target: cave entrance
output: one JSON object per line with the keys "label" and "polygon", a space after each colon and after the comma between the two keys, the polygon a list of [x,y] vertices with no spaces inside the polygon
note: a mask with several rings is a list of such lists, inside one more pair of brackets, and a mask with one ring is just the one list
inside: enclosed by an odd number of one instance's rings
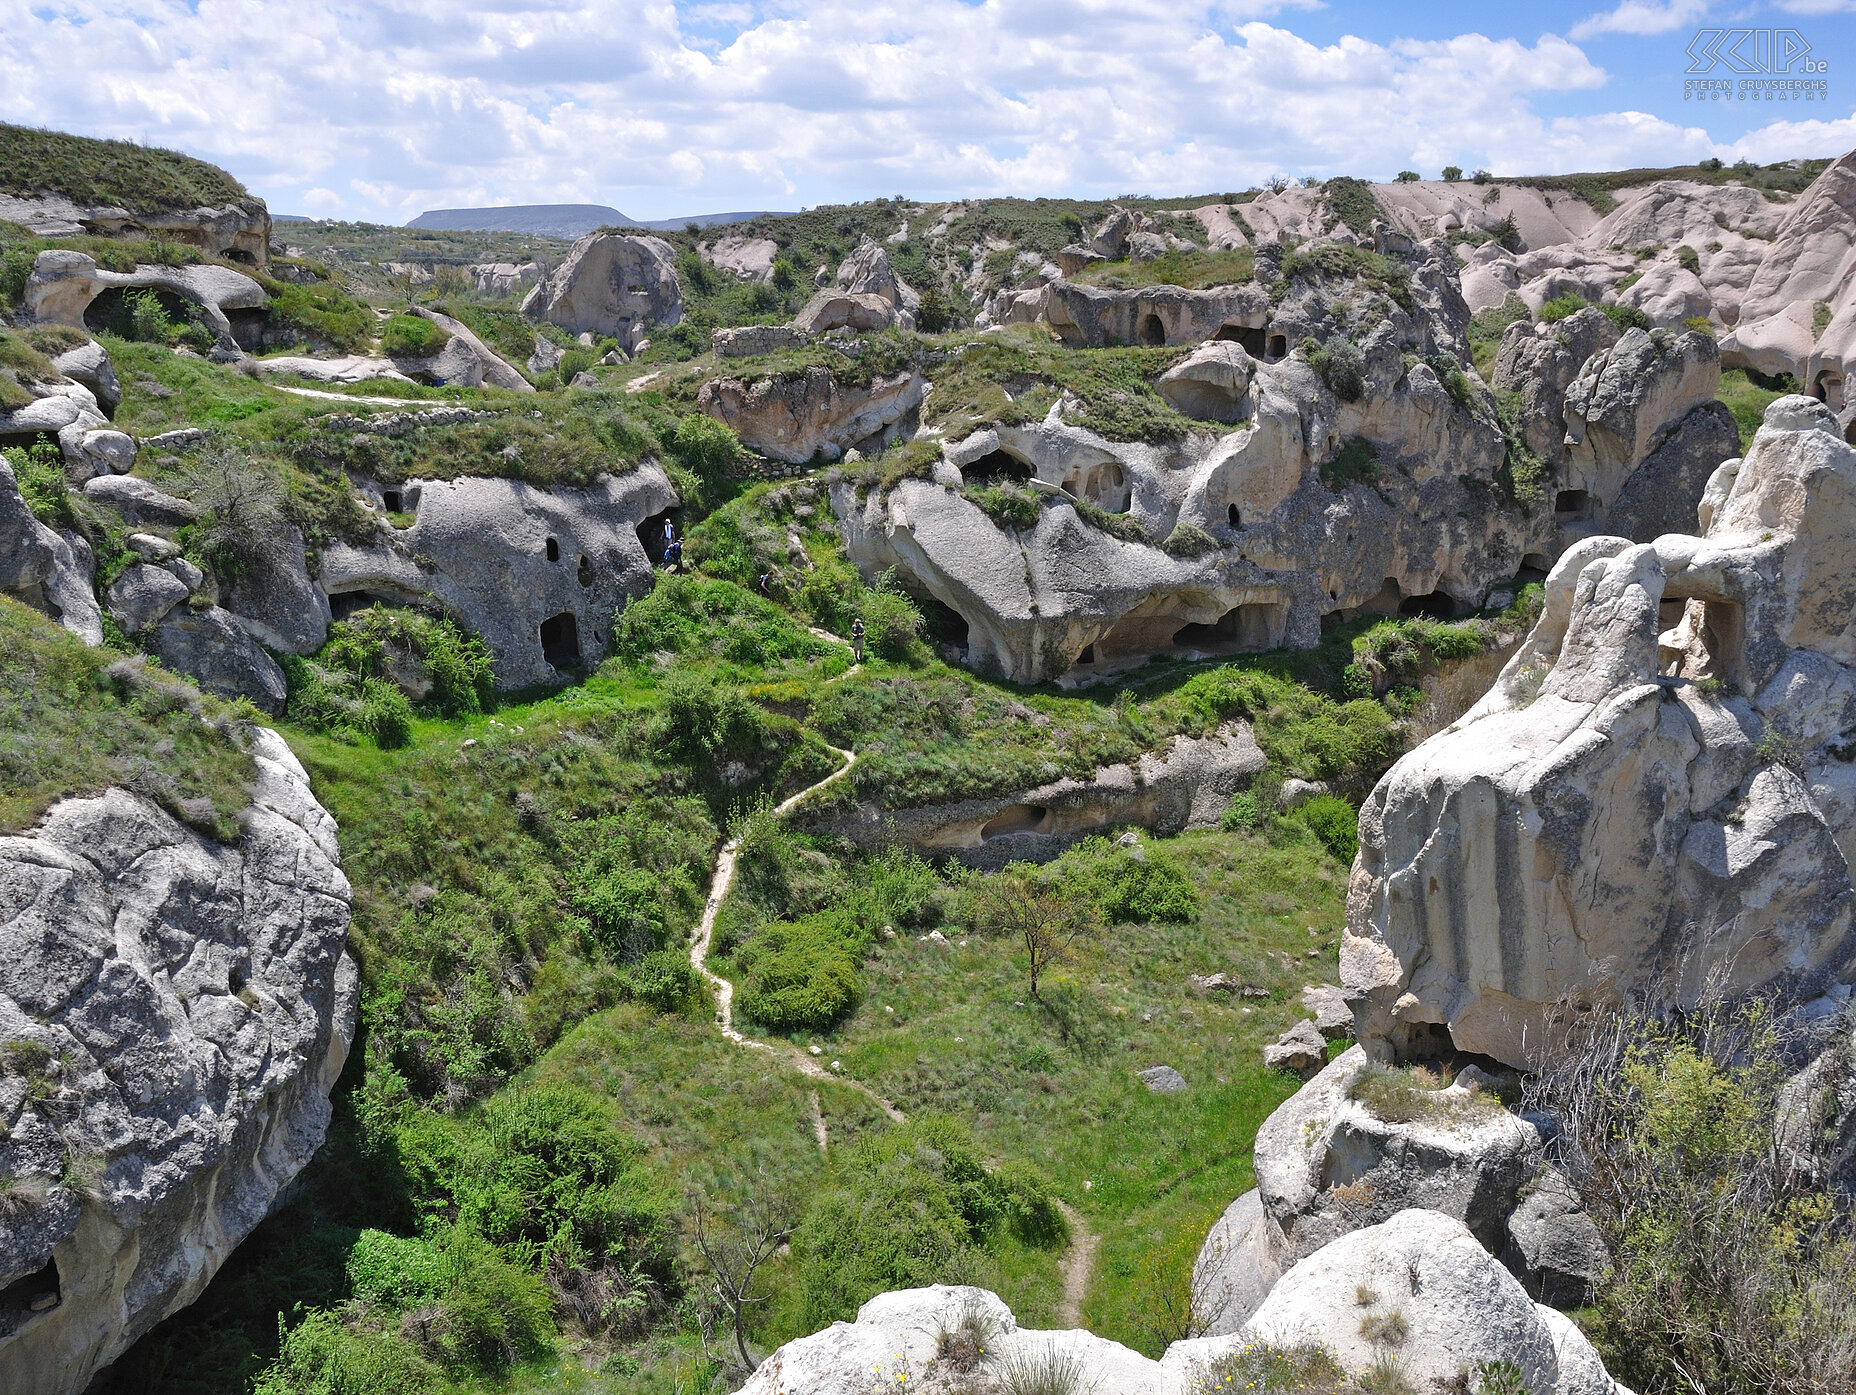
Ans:
{"label": "cave entrance", "polygon": [[1048,822],[1049,810],[1043,806],[1022,804],[1010,806],[982,825],[980,834],[982,842],[1016,834],[1042,832]]}
{"label": "cave entrance", "polygon": [[1446,592],[1440,590],[1424,594],[1406,597],[1397,605],[1397,615],[1404,618],[1421,617],[1442,620],[1454,619],[1460,612],[1461,608],[1458,602]]}
{"label": "cave entrance", "polygon": [[1001,480],[1028,481],[1034,477],[1034,469],[1029,463],[1002,449],[996,449],[960,469],[963,480],[971,485]]}
{"label": "cave entrance", "polygon": [[559,562],[561,555],[561,550],[557,539],[553,537],[547,537],[545,541],[545,557],[548,562]]}
{"label": "cave entrance", "polygon": [[1845,405],[1843,382],[1842,376],[1833,369],[1825,369],[1818,374],[1813,384],[1812,395],[1836,411],[1841,411]]}
{"label": "cave entrance", "polygon": [[538,633],[545,661],[555,669],[575,668],[580,662],[580,651],[575,614],[563,611],[541,622]]}
{"label": "cave entrance", "polygon": [[383,506],[386,511],[392,513],[403,512],[403,497],[400,490],[384,490],[382,496]]}
{"label": "cave entrance", "polygon": [[1242,529],[1241,511],[1236,503],[1228,505],[1227,514],[1228,526],[1234,531]]}
{"label": "cave entrance", "polygon": [[650,563],[654,566],[663,562],[668,544],[667,529],[675,527],[677,510],[668,509],[645,518],[636,528],[636,534]]}
{"label": "cave entrance", "polygon": [[1664,676],[1698,681],[1713,678],[1744,687],[1748,684],[1745,666],[1745,621],[1741,603],[1723,598],[1666,596],[1659,603],[1659,625],[1663,624],[1674,606],[1677,622],[1659,635],[1659,660]]}
{"label": "cave entrance", "polygon": [[1075,497],[1091,503],[1107,512],[1120,514],[1127,512],[1131,502],[1131,491],[1121,464],[1112,460],[1101,464],[1080,469],[1065,480],[1065,488]]}
{"label": "cave entrance", "polygon": [[1249,327],[1226,322],[1214,336],[1217,341],[1236,342],[1252,357],[1261,360],[1267,354],[1266,331],[1261,327]]}
{"label": "cave entrance", "polygon": [[400,597],[362,589],[330,593],[328,597],[332,620],[344,620],[365,609],[378,605],[390,608],[403,608],[406,602]]}
{"label": "cave entrance", "polygon": [[[163,288],[113,286],[101,291],[84,310],[84,326],[93,333],[108,332],[122,338],[147,342],[169,342],[177,331],[200,320],[199,308],[184,297]],[[159,306],[160,316],[150,315],[145,307],[149,296]]]}
{"label": "cave entrance", "polygon": [[1141,345],[1153,347],[1165,346],[1166,341],[1165,328],[1157,315],[1150,312],[1142,316],[1137,329],[1137,340]]}
{"label": "cave entrance", "polygon": [[581,588],[590,588],[596,579],[596,570],[590,558],[583,554],[579,556],[576,572],[576,578]]}
{"label": "cave entrance", "polygon": [[923,616],[926,631],[933,642],[952,646],[960,650],[967,650],[969,643],[969,623],[960,613],[933,596],[917,594],[914,598]]}
{"label": "cave entrance", "polygon": [[1267,650],[1280,644],[1286,628],[1289,607],[1286,601],[1239,604],[1229,609],[1215,623],[1187,623],[1174,634],[1173,643],[1176,648],[1224,652],[1241,652]]}
{"label": "cave entrance", "polygon": [[1092,642],[1084,647],[1075,660],[1076,665],[1089,665],[1096,663],[1096,655],[1095,644]]}
{"label": "cave entrance", "polygon": [[1515,581],[1523,584],[1544,582],[1551,570],[1552,562],[1544,553],[1530,552],[1523,556]]}
{"label": "cave entrance", "polygon": [[0,1339],[9,1336],[37,1314],[56,1308],[62,1301],[61,1279],[55,1258],[48,1260],[44,1266],[15,1280],[0,1291]]}
{"label": "cave entrance", "polygon": [[1286,335],[1280,334],[1270,334],[1267,339],[1267,351],[1265,357],[1267,361],[1278,361],[1286,357],[1288,352],[1288,343]]}
{"label": "cave entrance", "polygon": [[1559,490],[1555,495],[1554,508],[1556,522],[1564,523],[1587,520],[1592,517],[1593,502],[1588,492],[1582,489]]}

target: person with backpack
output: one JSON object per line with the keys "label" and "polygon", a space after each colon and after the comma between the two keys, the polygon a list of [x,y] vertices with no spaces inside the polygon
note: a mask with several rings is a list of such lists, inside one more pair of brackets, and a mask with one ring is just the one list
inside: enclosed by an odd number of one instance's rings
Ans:
{"label": "person with backpack", "polygon": [[851,638],[856,663],[861,664],[864,659],[865,627],[862,617],[858,617],[853,620],[851,628]]}

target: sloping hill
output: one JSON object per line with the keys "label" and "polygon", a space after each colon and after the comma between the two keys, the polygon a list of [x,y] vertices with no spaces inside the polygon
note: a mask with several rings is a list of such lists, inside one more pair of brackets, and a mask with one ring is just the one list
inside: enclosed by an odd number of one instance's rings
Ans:
{"label": "sloping hill", "polygon": [[0,192],[23,196],[58,194],[81,206],[115,205],[137,212],[156,212],[222,205],[249,197],[246,187],[221,168],[178,152],[116,140],[104,140],[0,123]]}
{"label": "sloping hill", "polygon": [[498,231],[575,238],[602,226],[631,225],[631,220],[610,206],[585,204],[551,204],[429,210],[408,223],[411,228],[442,231]]}

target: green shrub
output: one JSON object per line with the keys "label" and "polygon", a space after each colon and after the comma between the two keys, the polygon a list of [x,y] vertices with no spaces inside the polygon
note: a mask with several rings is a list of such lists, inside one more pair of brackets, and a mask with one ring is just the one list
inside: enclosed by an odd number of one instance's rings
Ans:
{"label": "green shrub", "polygon": [[1587,307],[1588,302],[1576,292],[1570,291],[1545,301],[1540,308],[1538,318],[1543,323],[1555,323],[1568,317]]}
{"label": "green shrub", "polygon": [[59,449],[50,443],[40,442],[28,448],[16,447],[0,450],[0,455],[12,468],[22,496],[35,517],[42,523],[54,528],[75,529],[77,520]]}
{"label": "green shrub", "polygon": [[777,923],[764,927],[753,940],[750,957],[743,955],[752,968],[741,997],[741,1012],[770,1029],[783,1032],[822,1031],[834,1026],[854,1009],[862,993],[858,956],[847,944],[840,925],[831,918],[819,917],[796,923]]}
{"label": "green shrub", "polygon": [[1647,314],[1640,307],[1624,304],[1615,304],[1601,307],[1621,333],[1634,328],[1648,330],[1653,326]]}
{"label": "green shrub", "polygon": [[670,454],[700,481],[706,493],[713,494],[735,473],[743,459],[743,452],[735,433],[726,425],[700,412],[682,418],[667,442]]}
{"label": "green shrub", "polygon": [[807,632],[774,603],[733,582],[672,573],[661,576],[650,593],[627,604],[615,617],[613,653],[638,664],[664,651],[688,657],[711,656],[746,665],[763,665],[781,661],[827,656],[838,647]]}
{"label": "green shrub", "polygon": [[388,357],[425,358],[438,354],[450,340],[450,334],[436,323],[420,316],[399,313],[391,316],[382,326],[380,332],[381,351]]}
{"label": "green shrub", "polygon": [[330,280],[305,283],[274,281],[261,275],[260,280],[270,298],[268,317],[273,326],[293,329],[314,340],[325,342],[334,348],[355,352],[363,350],[379,322],[371,309]]}
{"label": "green shrub", "polygon": [[1247,790],[1234,794],[1221,820],[1221,827],[1227,832],[1253,831],[1261,824],[1263,811],[1254,792]]}
{"label": "green shrub", "polygon": [[332,1312],[316,1309],[293,1329],[279,1315],[280,1352],[256,1379],[252,1395],[375,1395],[388,1390],[397,1395],[435,1395],[446,1387],[443,1372],[414,1345],[386,1333],[350,1330]]}
{"label": "green shrub", "polygon": [[917,330],[927,334],[940,334],[954,326],[954,314],[939,286],[933,284],[923,293],[915,315]]}
{"label": "green shrub", "polygon": [[1369,485],[1380,479],[1381,472],[1372,443],[1363,437],[1353,436],[1345,439],[1336,455],[1319,467],[1319,474],[1323,484],[1337,492],[1356,484]]}
{"label": "green shrub", "polygon": [[663,948],[667,935],[664,908],[657,880],[649,871],[635,866],[595,864],[595,868],[576,868],[571,893],[574,910],[586,919],[594,939],[615,962],[630,963]]}
{"label": "green shrub", "polygon": [[1675,249],[1673,254],[1677,264],[1692,274],[1699,276],[1700,272],[1699,255],[1696,250],[1686,244],[1682,244]]}
{"label": "green shrub", "polygon": [[882,1291],[948,1281],[972,1251],[1011,1233],[1027,1243],[1055,1249],[1067,1241],[1068,1230],[1042,1181],[1025,1168],[990,1171],[966,1126],[946,1116],[922,1115],[899,1127],[860,1142],[832,1183],[814,1204],[791,1242],[803,1289],[805,1319],[813,1327],[851,1316],[862,1302]]}
{"label": "green shrub", "polygon": [[686,954],[680,950],[664,949],[647,954],[623,974],[625,989],[629,997],[648,1003],[661,1012],[672,1013],[680,1012],[697,1000],[700,994],[701,980]]}
{"label": "green shrub", "polygon": [[1105,837],[1090,838],[1064,855],[1058,866],[1075,884],[1077,893],[1093,899],[1105,923],[1189,923],[1197,919],[1201,907],[1198,893],[1182,867],[1161,849],[1151,846],[1136,850],[1125,849]]}
{"label": "green shrub", "polygon": [[1350,866],[1357,852],[1357,811],[1346,800],[1330,795],[1318,795],[1306,801],[1296,812],[1296,816],[1308,826],[1322,844],[1337,861]]}
{"label": "green shrub", "polygon": [[734,684],[679,667],[669,671],[661,687],[657,731],[660,747],[674,757],[692,764],[712,763],[731,750],[738,751],[754,743],[761,730],[760,714]]}
{"label": "green shrub", "polygon": [[1186,558],[1196,557],[1219,549],[1222,545],[1208,532],[1182,517],[1161,545],[1163,551],[1172,556]]}
{"label": "green shrub", "polygon": [[25,286],[32,273],[35,257],[32,251],[21,248],[12,248],[0,254],[0,305],[10,305],[18,303],[23,297]]}
{"label": "green shrub", "polygon": [[1000,483],[976,487],[969,486],[962,490],[964,497],[978,506],[1001,528],[1021,530],[1034,528],[1042,516],[1044,497],[1035,491],[1010,483]]}
{"label": "green shrub", "polygon": [[1357,402],[1365,393],[1365,363],[1363,354],[1359,347],[1343,335],[1334,334],[1318,345],[1312,339],[1304,340],[1302,347],[1311,365],[1334,394],[1343,402]]}
{"label": "green shrub", "polygon": [[865,623],[867,647],[877,656],[897,661],[910,661],[917,658],[924,621],[919,609],[901,588],[893,568],[881,573],[872,586],[860,589],[856,599],[856,610]]}
{"label": "green shrub", "polygon": [[443,1255],[427,1240],[394,1236],[376,1229],[363,1230],[348,1253],[346,1271],[350,1287],[355,1296],[403,1308],[437,1296],[445,1286],[446,1272]]}

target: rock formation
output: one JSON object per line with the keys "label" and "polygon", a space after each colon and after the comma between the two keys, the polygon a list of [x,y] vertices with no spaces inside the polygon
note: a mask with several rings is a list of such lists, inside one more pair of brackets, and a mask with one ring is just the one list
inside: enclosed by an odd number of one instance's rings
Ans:
{"label": "rock formation", "polygon": [[[1179,1395],[1219,1388],[1217,1362],[1251,1343],[1322,1344],[1350,1376],[1369,1372],[1388,1347],[1368,1334],[1393,1332],[1392,1356],[1413,1388],[1452,1388],[1484,1363],[1510,1363],[1520,1374],[1524,1389],[1544,1395],[1626,1395],[1572,1321],[1531,1301],[1518,1283],[1453,1218],[1416,1208],[1321,1249],[1286,1274],[1252,1321],[1235,1334],[1174,1341],[1158,1362],[1084,1330],[1023,1330],[996,1294],[973,1288],[941,1286],[880,1294],[861,1307],[855,1320],[785,1344],[766,1359],[742,1388],[742,1395],[861,1395],[875,1388],[905,1384],[930,1390],[997,1389],[998,1373],[1027,1358],[1048,1356],[1077,1365],[1085,1387],[1102,1395]],[[957,1330],[964,1317],[993,1330],[983,1361],[967,1365],[958,1353],[941,1354],[940,1334]],[[1386,1320],[1380,1327],[1362,1321],[1375,1315]]]}
{"label": "rock formation", "polygon": [[841,264],[833,284],[820,290],[794,318],[794,327],[810,335],[821,335],[833,330],[870,331],[897,328],[912,330],[920,296],[896,275],[882,247],[868,238]]}
{"label": "rock formation", "polygon": [[271,219],[261,199],[237,200],[217,208],[132,211],[121,207],[79,205],[63,195],[49,194],[27,197],[0,193],[0,220],[24,225],[39,237],[64,237],[82,234],[131,238],[156,233],[198,248],[204,254],[264,267],[269,262]]}
{"label": "rock formation", "polygon": [[92,646],[102,643],[101,615],[91,587],[93,563],[88,544],[77,534],[60,534],[38,521],[21,495],[13,468],[0,458],[0,591],[45,613]]}
{"label": "rock formation", "polygon": [[522,304],[522,314],[546,320],[574,334],[587,333],[615,339],[631,354],[652,326],[670,327],[682,320],[682,308],[674,248],[658,237],[594,232],[577,240],[560,266],[528,293]]}
{"label": "rock formation", "polygon": [[928,383],[916,368],[874,378],[866,385],[843,384],[827,366],[813,365],[798,373],[772,375],[750,380],[722,376],[704,382],[697,397],[700,410],[729,426],[744,443],[775,460],[796,464],[818,460],[836,460],[853,447],[869,447],[897,433],[898,425],[921,405]]}
{"label": "rock formation", "polygon": [[892,811],[868,804],[814,818],[814,826],[873,847],[895,842],[934,857],[949,856],[968,865],[996,869],[1016,860],[1047,861],[1077,839],[1119,825],[1140,825],[1169,836],[1188,828],[1214,827],[1231,800],[1267,763],[1248,726],[1235,722],[1204,738],[1176,737],[1165,751],[1144,754],[1137,762],[1100,768],[1090,780],[1066,778],[1020,792],[941,805],[927,805]]}
{"label": "rock formation", "polygon": [[509,296],[528,289],[538,282],[541,270],[535,262],[528,262],[520,265],[509,263],[477,264],[466,268],[472,278],[473,288],[477,294],[493,297]]}
{"label": "rock formation", "polygon": [[406,530],[393,529],[383,517],[379,542],[362,547],[337,542],[322,549],[319,583],[339,612],[370,600],[440,605],[485,642],[493,654],[498,685],[509,690],[557,680],[560,670],[594,666],[608,649],[614,610],[651,587],[651,562],[641,536],[647,519],[666,514],[678,501],[662,469],[651,462],[624,476],[605,477],[588,487],[544,490],[506,479],[462,478],[451,481],[410,481],[398,487],[401,507],[416,518]]}
{"label": "rock formation", "polygon": [[719,238],[712,244],[701,244],[699,250],[703,259],[720,270],[728,272],[740,280],[767,283],[773,281],[774,263],[779,253],[778,244],[771,239],[730,235]]}
{"label": "rock formation", "polygon": [[177,267],[143,265],[126,274],[101,270],[92,258],[77,251],[49,250],[38,253],[24,293],[27,312],[34,320],[86,329],[85,312],[105,290],[146,288],[165,291],[193,302],[222,345],[236,348],[236,338],[226,311],[263,310],[270,302],[262,286],[250,277],[224,266],[205,264]]}
{"label": "rock formation", "polygon": [[1699,507],[1699,536],[1669,534],[1644,545],[1602,536],[1576,543],[1554,567],[1537,627],[1477,707],[1397,762],[1364,805],[1340,967],[1364,1044],[1378,1056],[1412,1053],[1438,1041],[1523,1066],[1548,1044],[1556,1004],[1608,1000],[1644,988],[1691,1003],[1707,988],[1812,995],[1852,975],[1850,853],[1856,846],[1856,650],[1850,638],[1856,579],[1852,547],[1856,460],[1827,406],[1796,395],[1774,401],[1747,456],[1718,468]]}
{"label": "rock formation", "polygon": [[355,1026],[359,974],[344,949],[352,896],[339,867],[334,823],[311,795],[305,773],[274,732],[251,731],[256,777],[241,839],[225,846],[199,836],[147,799],[120,789],[55,805],[30,835],[0,839],[0,1035],[6,1070],[0,1078],[0,1175],[8,1179],[7,1224],[0,1228],[0,1388],[32,1395],[78,1395],[96,1372],[166,1316],[193,1301],[321,1143],[330,1117],[328,1095],[342,1069]]}

